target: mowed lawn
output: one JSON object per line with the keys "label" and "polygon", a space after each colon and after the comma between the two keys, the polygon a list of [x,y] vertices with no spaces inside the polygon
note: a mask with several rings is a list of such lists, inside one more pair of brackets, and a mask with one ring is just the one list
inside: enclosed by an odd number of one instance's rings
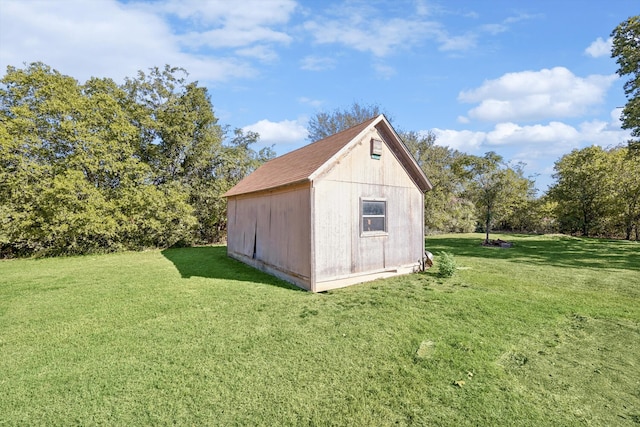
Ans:
{"label": "mowed lawn", "polygon": [[373,282],[320,294],[307,293],[227,258],[225,247],[204,247],[93,256],[0,262],[0,426],[108,425],[333,425],[356,426],[414,425],[584,426],[636,426],[640,424],[640,247],[639,243],[552,236],[493,236],[514,241],[513,249],[481,248],[481,234],[428,237],[425,246],[437,256],[440,251],[452,252],[460,268],[452,279],[439,279],[436,266],[430,272]]}

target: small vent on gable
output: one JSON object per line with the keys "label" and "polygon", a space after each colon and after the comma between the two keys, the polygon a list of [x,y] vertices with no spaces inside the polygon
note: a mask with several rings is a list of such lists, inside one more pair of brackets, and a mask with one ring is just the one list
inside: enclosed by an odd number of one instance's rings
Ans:
{"label": "small vent on gable", "polygon": [[378,160],[381,158],[382,152],[382,144],[383,144],[382,140],[373,138],[371,140],[371,158],[374,159]]}

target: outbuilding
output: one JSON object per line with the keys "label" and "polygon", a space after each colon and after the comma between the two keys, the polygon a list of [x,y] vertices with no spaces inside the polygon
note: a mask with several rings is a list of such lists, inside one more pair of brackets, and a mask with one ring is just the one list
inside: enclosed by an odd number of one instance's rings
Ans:
{"label": "outbuilding", "polygon": [[267,272],[312,292],[319,292],[380,278],[414,272],[424,257],[424,193],[433,187],[383,114],[353,127],[266,162],[225,194],[228,200],[228,256]]}

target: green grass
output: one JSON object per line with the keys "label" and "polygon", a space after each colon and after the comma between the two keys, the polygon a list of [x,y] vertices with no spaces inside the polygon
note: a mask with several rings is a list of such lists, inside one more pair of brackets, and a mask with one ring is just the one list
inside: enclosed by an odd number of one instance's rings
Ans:
{"label": "green grass", "polygon": [[383,425],[636,426],[640,424],[640,244],[553,236],[492,236],[514,241],[513,249],[482,248],[480,234],[428,237],[425,246],[435,254],[451,252],[459,268],[452,278],[439,278],[436,265],[426,273],[382,280],[320,294],[306,293],[225,257],[225,247],[205,247],[53,259],[0,261],[0,425],[338,425],[361,426]]}

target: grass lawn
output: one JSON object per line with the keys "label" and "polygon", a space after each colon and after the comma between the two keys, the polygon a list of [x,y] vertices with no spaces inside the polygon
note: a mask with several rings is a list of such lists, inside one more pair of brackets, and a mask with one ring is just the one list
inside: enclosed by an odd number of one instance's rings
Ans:
{"label": "grass lawn", "polygon": [[226,257],[226,247],[203,247],[96,256],[0,261],[0,425],[270,425],[329,425],[374,426],[383,425],[636,426],[640,424],[640,243],[554,236],[494,236],[515,242],[511,249],[480,247],[481,234],[428,237],[425,246],[437,256],[440,251],[452,252],[460,268],[451,279],[438,278],[435,271],[373,282],[320,294],[306,293]]}

